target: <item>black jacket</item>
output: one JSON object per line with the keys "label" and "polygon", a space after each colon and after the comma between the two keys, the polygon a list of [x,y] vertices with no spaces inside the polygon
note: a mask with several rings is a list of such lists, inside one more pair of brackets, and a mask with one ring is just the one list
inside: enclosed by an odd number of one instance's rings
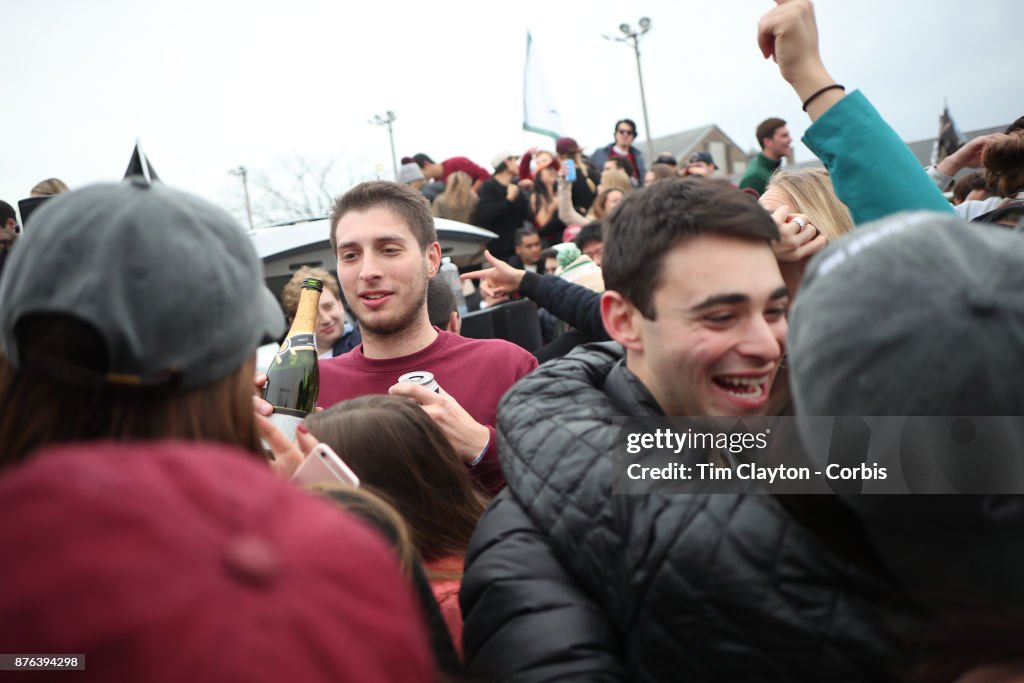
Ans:
{"label": "black jacket", "polygon": [[774,497],[756,494],[612,495],[615,437],[614,416],[660,415],[656,402],[623,363],[621,346],[606,343],[591,345],[545,365],[518,382],[502,400],[498,413],[499,445],[507,486],[482,518],[470,545],[460,599],[465,621],[464,650],[470,672],[501,681],[749,681],[753,680],[872,681],[889,679],[886,664],[893,642],[878,608],[892,598],[892,584],[833,550]]}
{"label": "black jacket", "polygon": [[488,242],[488,248],[495,257],[507,261],[514,253],[514,234],[517,229],[524,227],[528,219],[529,209],[525,193],[520,192],[514,201],[508,201],[507,196],[508,187],[492,177],[479,187],[479,202],[477,206],[477,222],[479,226],[497,233],[499,237]]}
{"label": "black jacket", "polygon": [[609,339],[602,320],[600,310],[600,293],[554,275],[542,275],[527,271],[519,285],[519,292],[584,334],[598,341],[604,341]]}

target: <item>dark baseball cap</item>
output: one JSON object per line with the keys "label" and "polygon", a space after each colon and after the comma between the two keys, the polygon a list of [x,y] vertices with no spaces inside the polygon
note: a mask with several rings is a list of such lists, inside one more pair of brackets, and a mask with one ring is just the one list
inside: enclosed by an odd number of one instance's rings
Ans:
{"label": "dark baseball cap", "polygon": [[688,163],[693,163],[702,162],[714,165],[714,161],[712,155],[707,152],[695,152],[690,155],[688,159]]}
{"label": "dark baseball cap", "polygon": [[1024,415],[1024,396],[1014,379],[1024,375],[1024,241],[1020,234],[999,226],[967,223],[952,214],[918,212],[898,214],[866,225],[829,245],[810,261],[792,312],[789,336],[790,379],[798,415]]}
{"label": "dark baseball cap", "polygon": [[172,382],[182,391],[206,385],[238,369],[260,343],[280,336],[284,329],[283,313],[264,283],[262,263],[244,229],[227,212],[200,198],[135,175],[118,184],[99,184],[56,196],[40,207],[7,263],[0,284],[0,345],[14,367],[21,367],[22,359],[15,332],[18,322],[33,314],[62,314],[88,323],[105,341],[108,357],[106,382],[133,384]]}

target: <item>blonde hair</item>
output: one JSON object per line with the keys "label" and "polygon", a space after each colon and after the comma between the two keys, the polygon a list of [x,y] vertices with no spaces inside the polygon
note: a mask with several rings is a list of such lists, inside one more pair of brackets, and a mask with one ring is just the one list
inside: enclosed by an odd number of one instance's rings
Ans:
{"label": "blonde hair", "polygon": [[613,192],[619,192],[625,195],[625,192],[617,188],[608,188],[602,189],[593,203],[587,216],[596,219],[603,218],[608,212],[606,207],[608,196]]}
{"label": "blonde hair", "polygon": [[771,176],[767,188],[775,188],[788,194],[794,201],[796,206],[790,207],[795,211],[806,214],[812,222],[830,242],[853,230],[854,224],[848,208],[839,200],[834,191],[828,172],[819,168],[810,169],[781,169]]}
{"label": "blonde hair", "polygon": [[50,196],[68,192],[69,188],[63,181],[57,178],[49,178],[37,183],[32,189],[29,196]]}
{"label": "blonde hair", "polygon": [[321,280],[323,284],[340,302],[341,298],[337,281],[333,275],[323,268],[306,266],[301,266],[293,275],[291,279],[282,289],[281,298],[282,307],[287,318],[290,322],[295,317],[301,293],[302,281],[307,278],[315,278]]}
{"label": "blonde hair", "polygon": [[625,194],[632,190],[632,185],[628,175],[620,169],[604,170],[601,174],[600,184],[601,190],[619,190]]}
{"label": "blonde hair", "polygon": [[472,197],[472,186],[474,182],[473,177],[462,171],[456,171],[448,176],[446,183],[446,188],[443,193],[450,207],[458,211],[466,208],[470,202]]}

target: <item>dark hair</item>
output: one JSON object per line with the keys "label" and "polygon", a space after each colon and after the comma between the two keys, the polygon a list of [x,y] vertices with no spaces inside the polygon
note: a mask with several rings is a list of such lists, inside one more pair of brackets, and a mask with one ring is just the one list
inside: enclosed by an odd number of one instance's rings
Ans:
{"label": "dark hair", "polygon": [[730,236],[742,239],[770,241],[780,237],[772,217],[751,197],[722,182],[700,178],[664,179],[646,186],[627,195],[605,221],[602,271],[606,289],[616,291],[635,305],[647,319],[654,320],[653,294],[661,279],[663,259],[677,243],[692,237],[707,234]]}
{"label": "dark hair", "polygon": [[545,271],[545,266],[547,259],[552,258],[557,261],[558,255],[558,250],[553,247],[549,247],[541,252],[538,262],[539,266],[539,270],[542,275]]}
{"label": "dark hair", "polygon": [[609,157],[608,161],[612,161],[614,163],[629,176],[633,176],[633,167],[632,163],[628,157],[615,156]]}
{"label": "dark hair", "polygon": [[369,395],[339,403],[306,419],[306,424],[314,436],[334,449],[360,478],[362,486],[383,498],[398,510],[412,533],[413,542],[423,559],[428,562],[452,555],[464,554],[476,524],[486,507],[486,498],[475,485],[467,469],[442,431],[418,405],[408,399],[385,395]]}
{"label": "dark hair", "polygon": [[427,307],[428,315],[431,325],[443,329],[447,328],[451,313],[458,310],[455,295],[440,273],[428,282],[427,295]]}
{"label": "dark hair", "polygon": [[786,121],[780,118],[774,117],[763,121],[757,126],[756,133],[758,143],[763,150],[764,148],[764,140],[773,137],[778,129],[786,125]]}
{"label": "dark hair", "polygon": [[415,163],[422,169],[425,164],[431,164],[435,163],[427,154],[419,153],[414,155],[410,160]]}
{"label": "dark hair", "polygon": [[632,119],[625,118],[617,121],[613,130],[617,131],[619,125],[624,123],[629,125],[632,129],[634,136],[634,140],[638,133],[636,124]]}
{"label": "dark hair", "polygon": [[16,214],[14,209],[11,205],[4,201],[0,200],[0,227],[10,219],[16,219]]}
{"label": "dark hair", "polygon": [[955,203],[963,202],[970,193],[975,190],[985,190],[992,194],[993,190],[988,185],[981,172],[975,172],[964,176],[954,182],[952,192]]}
{"label": "dark hair", "polygon": [[119,440],[150,440],[167,439],[215,441],[243,448],[262,458],[252,407],[252,379],[254,372],[254,355],[231,373],[209,385],[181,393],[172,387],[115,389],[101,379],[109,370],[107,345],[93,325],[64,314],[33,314],[20,319],[15,330],[22,361],[17,369],[0,352],[0,399],[4,408],[0,415],[0,467],[20,462],[41,447],[52,444],[110,439]]}
{"label": "dark hair", "polygon": [[339,222],[344,215],[352,211],[363,211],[373,208],[386,208],[403,218],[417,241],[421,250],[426,250],[429,245],[437,241],[431,206],[422,193],[410,186],[389,181],[372,181],[359,184],[334,201],[330,219],[330,241],[332,252],[337,254],[337,240],[336,229]]}
{"label": "dark hair", "polygon": [[999,197],[1011,197],[1024,188],[1024,129],[1013,127],[1022,121],[1020,119],[1008,128],[1008,137],[990,142],[985,145],[982,154],[985,176],[988,185],[994,188]]}
{"label": "dark hair", "polygon": [[603,221],[599,219],[583,225],[573,240],[573,244],[582,252],[585,246],[594,242],[603,242],[603,237],[602,233],[603,225]]}
{"label": "dark hair", "polygon": [[520,246],[524,238],[531,236],[538,235],[538,233],[533,227],[523,227],[517,229],[514,233],[514,242],[515,246]]}

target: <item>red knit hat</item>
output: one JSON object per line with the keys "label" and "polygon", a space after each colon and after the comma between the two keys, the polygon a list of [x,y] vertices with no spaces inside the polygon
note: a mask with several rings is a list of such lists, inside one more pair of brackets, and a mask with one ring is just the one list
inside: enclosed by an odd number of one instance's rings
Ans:
{"label": "red knit hat", "polygon": [[[85,654],[86,671],[74,673],[75,680],[204,682],[435,681],[422,617],[388,547],[374,532],[342,511],[279,480],[257,459],[227,446],[181,442],[118,443],[100,442],[45,450],[17,469],[0,473],[0,544],[5,556],[0,568],[0,653]],[[61,673],[37,672],[37,679],[56,679]]]}

